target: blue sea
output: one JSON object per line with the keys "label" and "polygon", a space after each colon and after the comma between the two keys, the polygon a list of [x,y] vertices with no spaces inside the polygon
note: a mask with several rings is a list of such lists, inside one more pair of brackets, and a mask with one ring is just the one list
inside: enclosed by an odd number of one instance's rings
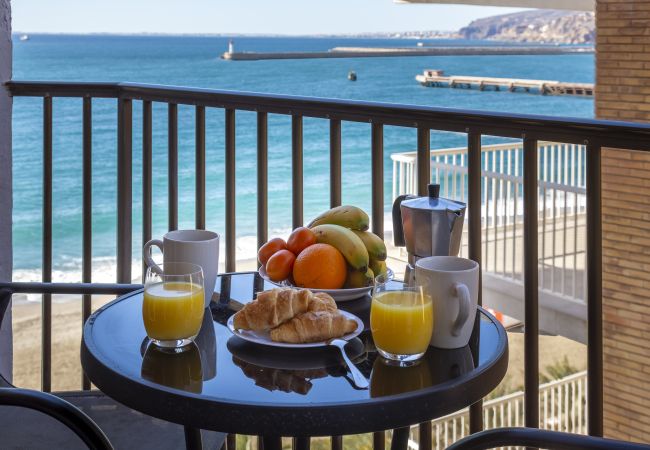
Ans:
{"label": "blue sea", "polygon": [[[14,40],[14,80],[123,81],[360,100],[507,112],[582,117],[593,117],[592,99],[420,87],[413,77],[426,69],[441,69],[450,74],[594,82],[594,55],[524,56],[463,56],[245,61],[223,61],[218,56],[226,50],[228,38],[218,37],[31,35],[29,41]],[[40,280],[42,221],[42,98],[15,98],[13,121],[13,194],[14,280]],[[55,281],[80,281],[81,230],[82,104],[81,99],[54,99],[54,165],[54,218],[53,241]],[[93,239],[94,279],[110,280],[114,277],[116,208],[116,101],[112,99],[93,100]],[[237,258],[247,258],[255,255],[256,209],[256,115],[251,112],[238,112],[236,119]],[[273,114],[269,118],[269,222],[271,235],[287,235],[291,225],[291,118]],[[329,206],[329,126],[326,120],[304,119],[304,204],[306,220]],[[370,210],[370,124],[344,123],[342,133],[343,159],[343,201]],[[224,110],[210,109],[206,113],[207,143],[207,228],[224,232]],[[322,51],[338,46],[415,46],[415,40],[390,39],[239,37],[234,39],[237,51]],[[194,108],[180,105],[179,110],[179,228],[194,227]],[[167,109],[165,104],[153,104],[154,236],[161,236],[167,230]],[[134,102],[133,170],[134,264],[139,264],[141,241],[141,103]],[[389,154],[415,150],[416,131],[397,127],[385,127],[385,206],[391,204],[392,165]],[[432,132],[432,149],[465,145],[464,135]],[[461,41],[435,41],[440,45],[469,44]],[[346,76],[353,69],[359,80],[351,83]],[[499,142],[488,138],[484,142]]]}

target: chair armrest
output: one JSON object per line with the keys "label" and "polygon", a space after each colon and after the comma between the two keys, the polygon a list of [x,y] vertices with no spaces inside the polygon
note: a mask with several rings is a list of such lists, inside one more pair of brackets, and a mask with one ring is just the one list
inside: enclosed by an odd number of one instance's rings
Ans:
{"label": "chair armrest", "polygon": [[0,325],[2,321],[5,313],[10,303],[12,296],[13,292],[8,288],[0,287]]}
{"label": "chair armrest", "polygon": [[550,450],[650,450],[650,445],[640,444],[610,439],[560,432],[530,428],[498,428],[473,434],[449,446],[446,450],[480,450],[506,446],[525,446],[543,448]]}
{"label": "chair armrest", "polygon": [[0,388],[0,405],[22,407],[38,411],[50,416],[63,424],[72,431],[92,450],[114,450],[108,439],[98,426],[88,416],[71,404],[64,400],[53,395],[37,391],[15,388]]}

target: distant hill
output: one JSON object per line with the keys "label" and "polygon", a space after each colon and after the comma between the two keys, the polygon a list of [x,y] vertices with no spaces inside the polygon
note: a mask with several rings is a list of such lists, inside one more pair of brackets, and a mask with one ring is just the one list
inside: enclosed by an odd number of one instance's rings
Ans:
{"label": "distant hill", "polygon": [[594,12],[581,12],[550,10],[533,10],[516,13],[489,17],[476,20],[458,31],[459,38],[468,39],[484,39],[518,42],[550,43],[555,44],[593,44],[595,40],[595,33]]}

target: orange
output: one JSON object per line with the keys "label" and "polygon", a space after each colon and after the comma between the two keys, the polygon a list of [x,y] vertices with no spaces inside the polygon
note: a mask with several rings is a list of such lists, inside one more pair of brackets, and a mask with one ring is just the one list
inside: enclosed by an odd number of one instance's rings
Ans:
{"label": "orange", "polygon": [[287,241],[287,249],[291,251],[296,255],[299,255],[301,251],[310,246],[316,243],[316,237],[314,233],[309,229],[305,227],[299,227],[294,230],[289,237]]}
{"label": "orange", "polygon": [[293,265],[296,258],[294,254],[288,250],[282,249],[272,255],[267,262],[265,269],[267,274],[271,280],[278,282],[287,279],[292,272]]}
{"label": "orange", "polygon": [[294,264],[293,271],[293,276],[295,284],[300,287],[320,289],[338,289],[342,288],[345,282],[347,274],[347,267],[346,262],[342,254],[334,247],[328,244],[318,243],[305,248],[298,256]]}
{"label": "orange", "polygon": [[258,252],[258,257],[259,261],[262,265],[266,265],[267,262],[272,255],[282,249],[286,249],[286,244],[284,240],[280,238],[275,238],[270,240],[261,247]]}

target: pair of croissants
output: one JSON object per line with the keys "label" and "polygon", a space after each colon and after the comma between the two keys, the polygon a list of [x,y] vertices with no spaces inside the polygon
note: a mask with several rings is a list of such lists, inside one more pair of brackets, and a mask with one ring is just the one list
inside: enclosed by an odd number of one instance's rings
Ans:
{"label": "pair of croissants", "polygon": [[234,327],[241,330],[270,331],[270,337],[272,341],[296,344],[318,342],[343,336],[352,332],[356,329],[357,325],[356,321],[349,319],[340,313],[333,298],[324,292],[314,293],[308,290],[300,290],[289,288],[277,288],[259,293],[256,300],[246,305],[234,316],[233,323]]}

